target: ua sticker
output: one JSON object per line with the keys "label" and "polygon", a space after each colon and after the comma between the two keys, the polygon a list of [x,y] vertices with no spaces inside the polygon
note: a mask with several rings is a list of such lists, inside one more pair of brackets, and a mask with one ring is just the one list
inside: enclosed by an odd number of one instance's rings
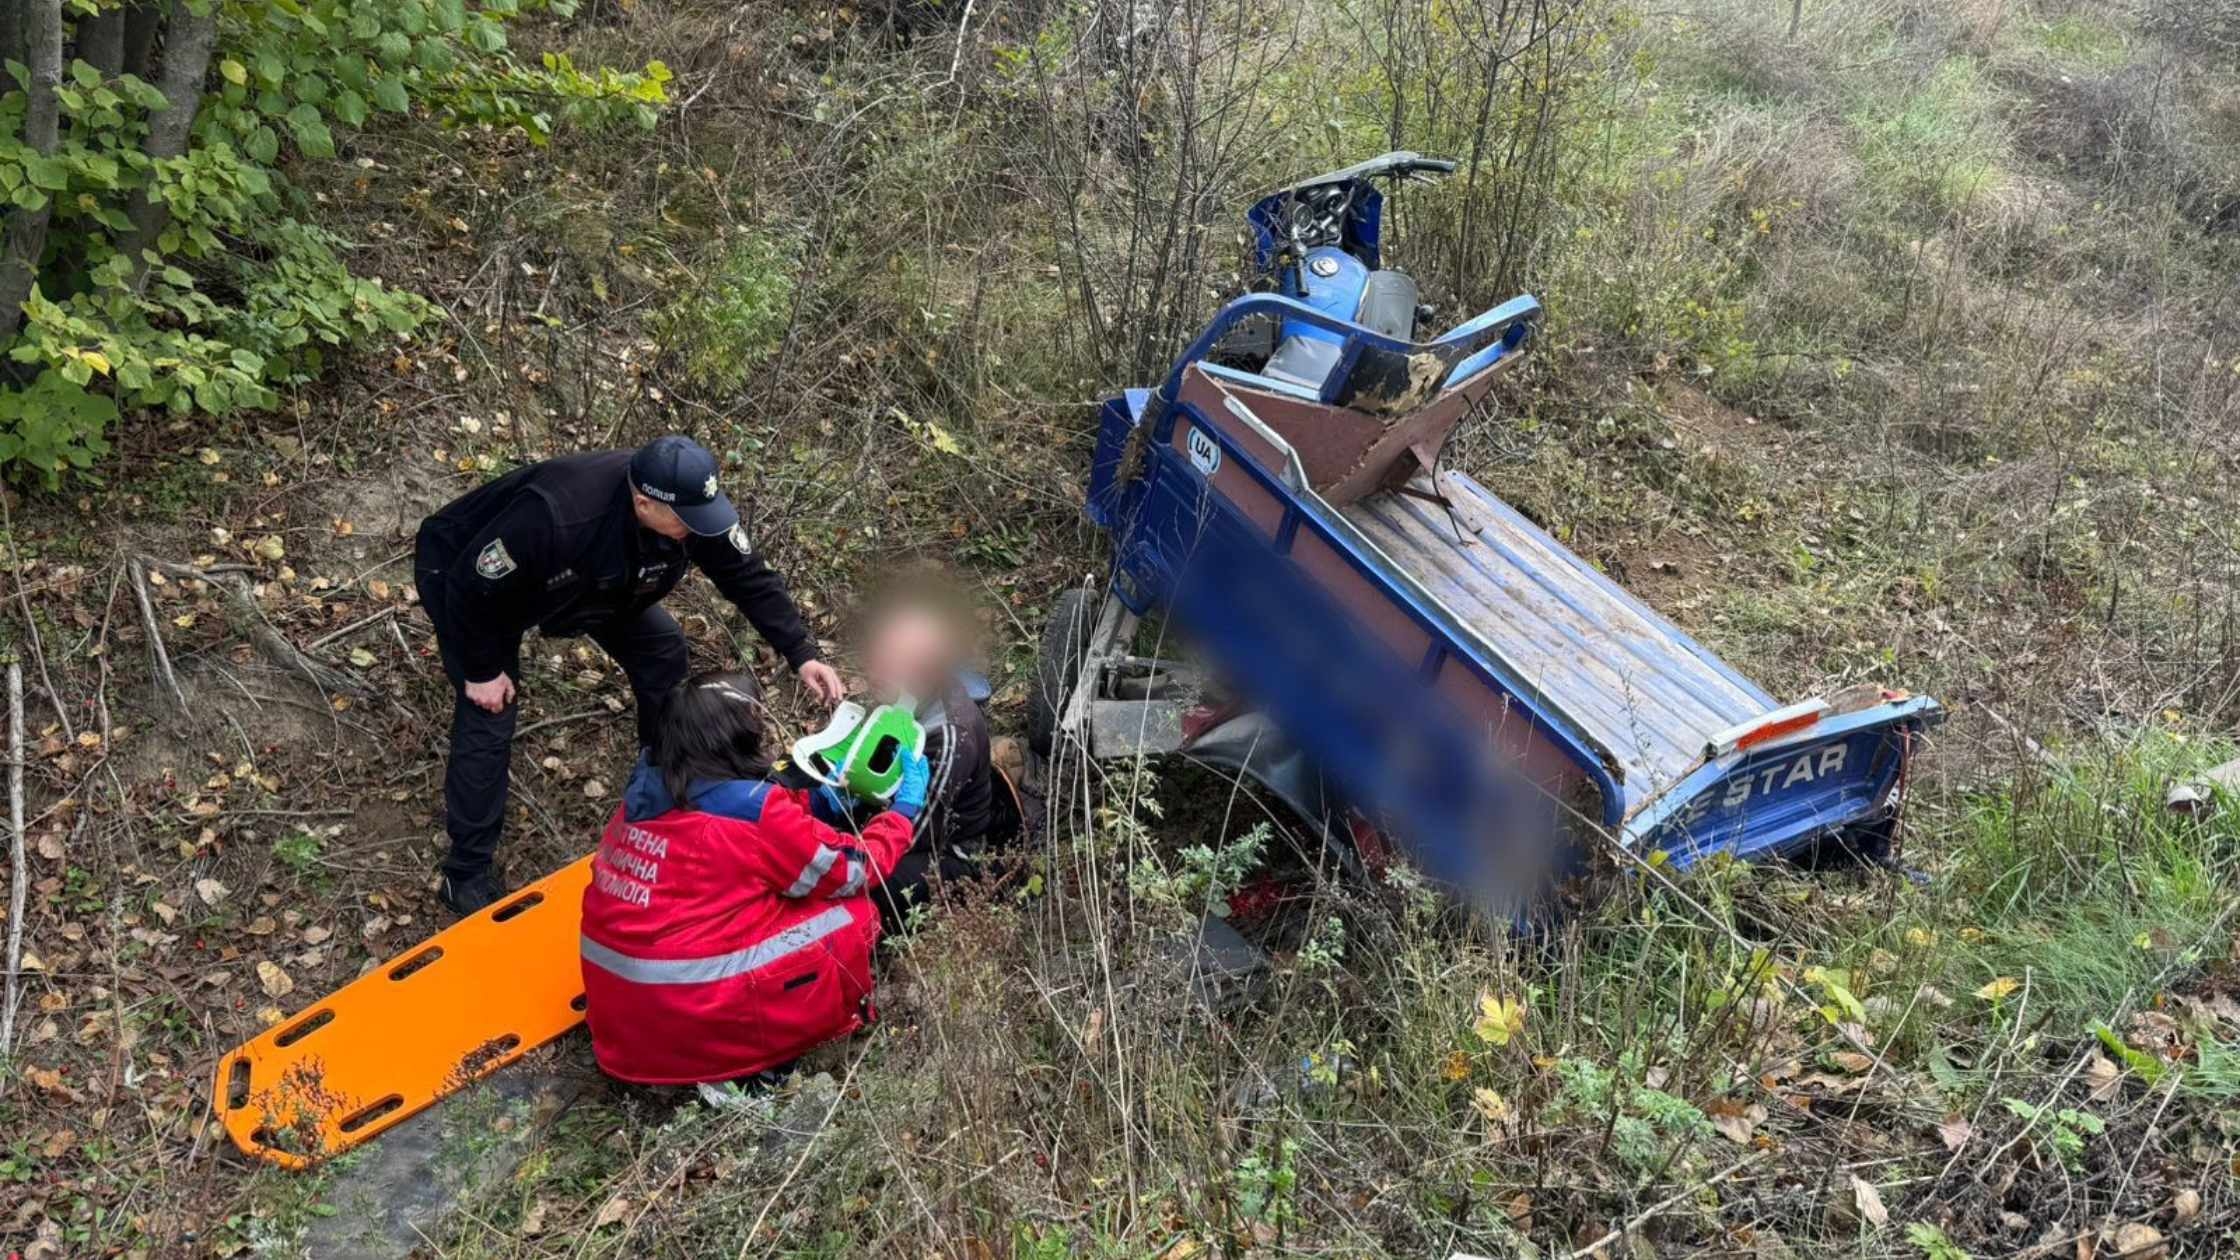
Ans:
{"label": "ua sticker", "polygon": [[509,575],[516,570],[517,564],[506,548],[502,538],[491,541],[478,555],[475,564],[476,572],[483,578],[493,580]]}
{"label": "ua sticker", "polygon": [[751,547],[742,524],[734,524],[727,533],[727,537],[736,550],[743,555],[751,554]]}
{"label": "ua sticker", "polygon": [[1202,474],[1209,477],[1219,468],[1221,461],[1221,450],[1213,438],[1202,429],[1192,426],[1187,434],[1186,445],[1191,464]]}

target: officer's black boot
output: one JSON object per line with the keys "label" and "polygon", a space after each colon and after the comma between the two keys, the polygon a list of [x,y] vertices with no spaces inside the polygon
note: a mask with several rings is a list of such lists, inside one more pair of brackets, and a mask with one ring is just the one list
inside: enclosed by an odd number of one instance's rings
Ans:
{"label": "officer's black boot", "polygon": [[461,918],[471,916],[504,897],[508,891],[501,870],[493,865],[478,874],[462,877],[446,872],[441,877],[440,896],[448,908]]}

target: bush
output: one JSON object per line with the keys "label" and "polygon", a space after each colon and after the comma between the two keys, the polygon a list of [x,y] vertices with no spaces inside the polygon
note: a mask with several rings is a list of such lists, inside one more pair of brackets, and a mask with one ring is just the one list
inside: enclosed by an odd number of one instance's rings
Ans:
{"label": "bush", "polygon": [[7,62],[14,89],[0,99],[0,193],[12,206],[8,247],[0,266],[0,349],[16,367],[0,384],[0,469],[57,484],[64,470],[85,470],[107,449],[103,431],[123,410],[153,408],[218,414],[272,405],[274,385],[298,382],[323,368],[326,350],[411,331],[433,314],[426,302],[349,273],[344,243],[304,222],[286,168],[336,157],[337,135],[368,125],[376,114],[424,110],[445,123],[515,127],[541,144],[559,122],[652,124],[669,72],[656,61],[640,73],[582,72],[560,54],[528,67],[509,57],[504,23],[518,13],[518,0],[489,0],[472,10],[461,0],[271,0],[220,8],[208,0],[182,0],[160,23],[130,10],[131,34],[124,8],[73,7],[67,32],[61,0],[27,0],[21,60]]}
{"label": "bush", "polygon": [[723,245],[704,277],[680,276],[676,293],[656,324],[656,334],[668,349],[682,357],[687,376],[699,385],[722,393],[737,392],[753,371],[778,350],[791,323],[795,289],[789,251],[770,235],[748,234]]}

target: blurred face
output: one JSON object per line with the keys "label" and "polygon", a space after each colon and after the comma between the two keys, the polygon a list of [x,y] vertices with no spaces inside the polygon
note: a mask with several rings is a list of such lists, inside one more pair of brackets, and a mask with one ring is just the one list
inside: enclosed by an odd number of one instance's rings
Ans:
{"label": "blurred face", "polygon": [[670,507],[633,490],[632,501],[636,517],[641,526],[670,540],[683,540],[689,531],[681,517]]}
{"label": "blurred face", "polygon": [[955,666],[960,647],[952,630],[942,618],[927,608],[906,606],[883,613],[870,628],[863,657],[867,680],[876,696],[890,701],[903,694],[922,700],[938,695]]}

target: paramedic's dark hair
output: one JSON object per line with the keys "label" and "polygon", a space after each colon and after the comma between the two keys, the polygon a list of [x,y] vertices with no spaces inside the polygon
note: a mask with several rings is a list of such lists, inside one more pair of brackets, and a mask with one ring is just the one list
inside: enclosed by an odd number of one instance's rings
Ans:
{"label": "paramedic's dark hair", "polygon": [[693,807],[687,791],[696,782],[765,778],[771,767],[763,752],[767,716],[758,683],[749,673],[715,670],[691,677],[671,693],[664,704],[651,757],[670,795],[680,809]]}

